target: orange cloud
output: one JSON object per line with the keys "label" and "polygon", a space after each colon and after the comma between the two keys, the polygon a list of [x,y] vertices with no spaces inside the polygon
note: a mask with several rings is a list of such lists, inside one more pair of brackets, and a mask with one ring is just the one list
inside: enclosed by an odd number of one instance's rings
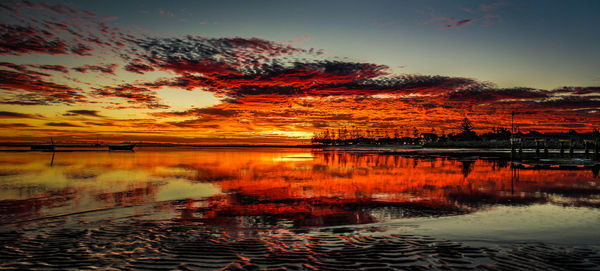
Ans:
{"label": "orange cloud", "polygon": [[[76,140],[95,139],[98,133],[115,140],[119,138],[146,141],[240,143],[264,143],[301,142],[315,132],[326,128],[353,127],[366,130],[391,129],[407,135],[414,127],[421,131],[454,132],[460,120],[469,116],[478,131],[507,125],[511,111],[517,112],[519,125],[524,129],[547,131],[562,131],[572,128],[590,130],[600,125],[600,87],[566,87],[550,90],[535,89],[526,87],[498,88],[492,83],[471,78],[436,75],[395,74],[385,65],[329,58],[320,50],[299,48],[287,43],[254,38],[228,37],[212,38],[189,35],[184,37],[161,37],[119,29],[111,22],[90,12],[77,10],[66,5],[52,5],[40,3],[19,3],[12,9],[22,11],[21,15],[2,7],[0,12],[14,19],[15,24],[0,24],[0,54],[15,57],[45,55],[85,58],[97,62],[78,66],[58,65],[51,63],[26,63],[26,58],[17,58],[23,62],[0,62],[0,91],[3,104],[13,106],[76,105],[85,109],[73,110],[65,109],[42,125],[33,118],[21,124],[4,123],[1,135],[4,140],[15,139],[9,129],[29,130],[32,137],[41,131]],[[195,107],[183,108],[168,102],[168,94],[185,97],[192,91],[206,91],[221,100],[219,104],[203,108]],[[70,76],[69,70],[80,72],[98,72],[94,80]],[[457,21],[453,18],[438,18],[431,21],[442,21],[457,27],[472,22],[467,20]],[[30,111],[16,112],[12,108],[3,118],[31,117]],[[24,15],[27,9],[46,14],[38,20],[30,20]],[[136,79],[128,80],[115,76],[125,71]],[[48,127],[70,127],[67,131]],[[103,64],[107,58],[114,64]]]}

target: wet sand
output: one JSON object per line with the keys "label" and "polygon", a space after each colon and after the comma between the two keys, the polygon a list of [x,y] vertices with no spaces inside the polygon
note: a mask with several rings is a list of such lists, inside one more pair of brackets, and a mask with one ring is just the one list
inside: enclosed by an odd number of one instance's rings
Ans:
{"label": "wet sand", "polygon": [[134,270],[312,270],[424,270],[428,269],[489,270],[598,270],[600,266],[600,253],[595,249],[545,245],[541,243],[533,244],[507,244],[490,247],[480,247],[423,236],[394,234],[382,236],[368,233],[382,230],[366,225],[349,230],[345,228],[315,228],[299,230],[287,229],[261,231],[250,229],[228,228],[217,229],[193,223],[186,224],[170,221],[146,221],[110,222],[73,227],[51,226],[64,224],[60,219],[45,221],[46,229],[37,231],[33,234],[22,231],[4,231],[0,233],[0,269],[56,270],[101,269]]}
{"label": "wet sand", "polygon": [[600,191],[596,172],[588,170],[527,170],[511,167],[509,160],[475,158],[469,154],[461,159],[415,155],[383,155],[371,152],[272,149],[174,150],[141,150],[135,153],[77,152],[50,154],[26,152],[12,152],[0,158],[0,270],[71,270],[90,269],[113,270],[422,270],[430,269],[481,270],[600,270],[600,212],[598,202]]}

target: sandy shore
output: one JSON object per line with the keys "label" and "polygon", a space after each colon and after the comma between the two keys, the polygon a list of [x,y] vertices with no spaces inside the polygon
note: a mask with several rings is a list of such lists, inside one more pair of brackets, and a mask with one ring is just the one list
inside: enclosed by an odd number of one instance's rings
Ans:
{"label": "sandy shore", "polygon": [[477,158],[485,156],[467,149],[461,157],[441,158],[426,154],[404,155],[368,151],[260,150],[211,150],[185,151],[142,151],[134,153],[78,152],[57,154],[24,152],[7,153],[0,157],[2,186],[0,190],[0,270],[76,270],[89,269],[112,270],[343,270],[600,270],[600,216],[597,171],[573,170],[518,169],[510,166],[509,160]]}
{"label": "sandy shore", "polygon": [[21,231],[5,231],[0,233],[0,268],[10,270],[16,269],[43,270],[115,269],[122,270],[300,270],[423,270],[427,269],[494,270],[598,270],[600,266],[600,252],[587,248],[561,247],[542,244],[514,244],[491,247],[479,247],[422,236],[404,235],[371,236],[353,231],[337,231],[333,229],[285,230],[262,231],[247,229],[227,229],[217,230],[197,224],[180,224],[168,221],[164,222],[139,221],[134,223],[108,223],[99,227],[89,226],[82,228],[48,228],[31,235]]}

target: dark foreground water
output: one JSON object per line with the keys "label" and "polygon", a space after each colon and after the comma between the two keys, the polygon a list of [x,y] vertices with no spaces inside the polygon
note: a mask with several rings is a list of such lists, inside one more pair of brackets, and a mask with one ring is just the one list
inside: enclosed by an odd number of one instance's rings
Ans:
{"label": "dark foreground water", "polygon": [[246,148],[166,149],[140,149],[135,152],[86,151],[49,153],[37,152],[0,152],[0,269],[119,269],[184,270],[242,269],[295,270],[484,269],[599,270],[600,264],[600,179],[593,170],[539,170],[511,168],[509,161],[488,157],[407,157],[381,154],[376,151],[326,151],[313,149]]}

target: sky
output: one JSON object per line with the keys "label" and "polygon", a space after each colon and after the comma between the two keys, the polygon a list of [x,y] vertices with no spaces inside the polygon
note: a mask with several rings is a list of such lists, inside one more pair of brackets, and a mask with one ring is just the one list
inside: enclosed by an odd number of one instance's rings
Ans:
{"label": "sky", "polygon": [[77,1],[0,1],[0,142],[42,142],[52,137],[58,142],[121,141],[220,144],[306,144],[315,132],[343,127],[362,130],[398,130],[401,135],[412,135],[415,128],[422,132],[455,133],[464,117],[471,119],[477,132],[488,132],[494,127],[510,127],[510,112],[514,112],[521,131],[563,132],[572,129],[586,133],[600,127],[600,67],[598,1],[500,1]]}

